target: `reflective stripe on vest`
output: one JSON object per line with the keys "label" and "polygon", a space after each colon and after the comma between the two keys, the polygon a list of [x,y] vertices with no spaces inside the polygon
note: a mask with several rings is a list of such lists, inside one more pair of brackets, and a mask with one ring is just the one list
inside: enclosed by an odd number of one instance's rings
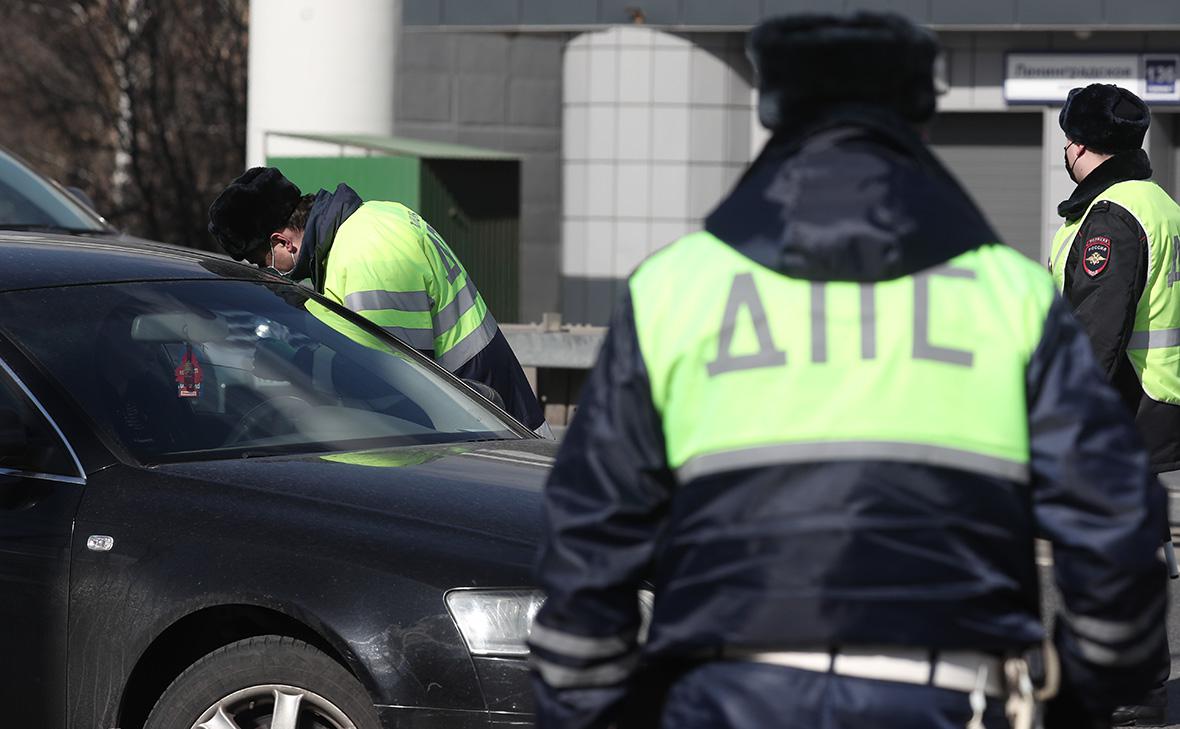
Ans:
{"label": "reflective stripe on vest", "polygon": [[305,309],[313,316],[329,327],[359,344],[366,347],[383,351],[389,351],[389,344],[352,322],[345,319],[313,299],[309,299],[304,305]]}
{"label": "reflective stripe on vest", "polygon": [[695,233],[646,260],[630,280],[638,338],[664,428],[668,461],[681,482],[744,468],[833,460],[892,460],[958,469],[1020,482],[1027,481],[1029,455],[1025,371],[1039,340],[1054,289],[1043,268],[1003,245],[986,245],[914,276],[868,284],[793,279],[756,264],[708,233]]}
{"label": "reflective stripe on vest", "polygon": [[472,280],[440,235],[415,212],[400,204],[389,202],[366,202],[339,227],[326,267],[324,293],[357,312],[416,349],[432,353],[439,365],[453,372],[477,354],[494,336],[498,327]]}
{"label": "reflective stripe on vest", "polygon": [[346,295],[343,302],[346,307],[357,312],[362,312],[371,310],[392,309],[415,312],[420,311],[431,311],[433,303],[427,291],[396,292],[381,290],[355,291]]}
{"label": "reflective stripe on vest", "polygon": [[1144,292],[1137,305],[1134,329],[1128,341],[1127,356],[1134,368],[1147,395],[1158,401],[1180,404],[1180,288],[1173,287],[1180,279],[1180,208],[1155,182],[1135,180],[1114,184],[1096,198],[1083,216],[1062,226],[1054,237],[1050,266],[1057,289],[1064,293],[1067,263],[1072,247],[1086,243],[1077,239],[1077,233],[1095,203],[1108,200],[1127,210],[1137,221],[1146,234],[1149,260]]}

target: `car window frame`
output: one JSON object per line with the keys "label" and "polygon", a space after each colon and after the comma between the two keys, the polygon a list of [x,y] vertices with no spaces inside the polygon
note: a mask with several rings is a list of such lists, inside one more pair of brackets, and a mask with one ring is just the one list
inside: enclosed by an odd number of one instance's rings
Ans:
{"label": "car window frame", "polygon": [[28,478],[81,485],[86,484],[86,475],[76,450],[58,424],[40,400],[17,374],[4,358],[0,356],[0,381],[15,384],[15,390],[23,394],[33,406],[35,410],[40,416],[42,424],[48,424],[50,429],[57,437],[59,443],[65,450],[77,471],[76,475],[45,473],[0,466],[0,476]]}

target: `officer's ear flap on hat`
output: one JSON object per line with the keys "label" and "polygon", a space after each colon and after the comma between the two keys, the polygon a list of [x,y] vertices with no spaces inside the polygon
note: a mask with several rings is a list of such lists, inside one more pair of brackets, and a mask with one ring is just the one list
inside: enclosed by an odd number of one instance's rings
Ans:
{"label": "officer's ear flap on hat", "polygon": [[928,121],[935,113],[936,95],[934,67],[940,46],[933,34],[896,14],[860,12],[847,17],[828,15],[795,15],[770,19],[755,27],[747,38],[747,52],[759,77],[759,116],[763,124],[774,131],[817,118],[827,109],[847,105],[863,105],[891,109],[912,123]]}
{"label": "officer's ear flap on hat", "polygon": [[229,184],[210,206],[208,229],[229,255],[237,260],[258,260],[269,247],[269,235],[285,226],[301,197],[301,191],[276,168],[255,166]]}

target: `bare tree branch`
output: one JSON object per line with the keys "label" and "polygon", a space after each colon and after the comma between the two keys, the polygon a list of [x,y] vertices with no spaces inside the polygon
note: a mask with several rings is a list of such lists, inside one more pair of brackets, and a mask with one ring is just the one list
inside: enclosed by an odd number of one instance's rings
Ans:
{"label": "bare tree branch", "polygon": [[197,247],[214,247],[205,229],[206,206],[223,184],[243,169],[245,143],[248,0],[6,0],[0,4],[0,77],[7,81],[0,89],[0,142],[64,183],[82,187],[111,221],[136,234]]}

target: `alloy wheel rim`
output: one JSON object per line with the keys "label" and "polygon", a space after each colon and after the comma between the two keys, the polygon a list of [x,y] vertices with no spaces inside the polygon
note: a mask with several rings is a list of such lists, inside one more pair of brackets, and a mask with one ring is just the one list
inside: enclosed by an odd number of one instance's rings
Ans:
{"label": "alloy wheel rim", "polygon": [[222,698],[207,708],[198,718],[190,729],[294,729],[298,726],[316,726],[302,721],[313,716],[326,729],[358,729],[342,710],[329,700],[310,690],[283,684],[261,684],[236,691]]}

